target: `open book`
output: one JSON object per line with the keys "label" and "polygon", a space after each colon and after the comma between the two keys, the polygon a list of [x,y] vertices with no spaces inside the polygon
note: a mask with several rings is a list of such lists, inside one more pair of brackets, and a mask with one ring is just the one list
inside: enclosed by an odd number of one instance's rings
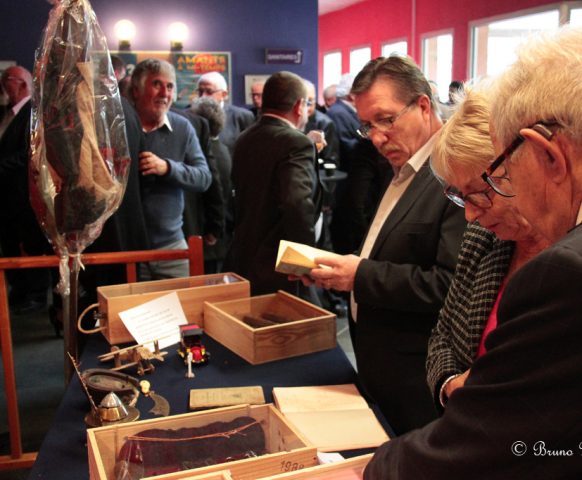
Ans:
{"label": "open book", "polygon": [[313,268],[319,268],[322,267],[314,262],[315,257],[335,256],[336,254],[331,252],[315,248],[308,245],[282,240],[281,239],[279,246],[275,268],[275,271],[286,274],[291,274],[299,276],[304,275],[309,275]]}
{"label": "open book", "polygon": [[340,385],[303,387],[274,387],[273,396],[276,405],[293,426],[310,442],[320,450],[325,452],[377,447],[389,439],[373,412],[353,384]]}

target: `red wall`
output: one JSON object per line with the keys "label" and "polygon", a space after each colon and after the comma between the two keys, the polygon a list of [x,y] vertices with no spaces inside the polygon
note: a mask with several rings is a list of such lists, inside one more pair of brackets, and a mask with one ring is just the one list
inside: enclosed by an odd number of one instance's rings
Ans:
{"label": "red wall", "polygon": [[409,53],[419,64],[421,59],[421,39],[424,34],[446,30],[453,30],[453,78],[464,80],[468,74],[468,68],[470,39],[469,22],[555,3],[547,0],[409,0],[368,0],[319,17],[319,64],[320,92],[322,86],[323,54],[341,49],[342,55],[343,72],[349,71],[349,56],[350,48],[368,45],[372,46],[372,58],[380,55],[381,44],[389,41],[407,38]]}

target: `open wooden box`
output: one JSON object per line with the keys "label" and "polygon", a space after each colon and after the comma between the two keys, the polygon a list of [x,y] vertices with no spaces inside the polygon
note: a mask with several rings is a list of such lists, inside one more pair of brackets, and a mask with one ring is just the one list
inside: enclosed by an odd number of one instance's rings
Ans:
{"label": "open wooden box", "polygon": [[[332,313],[307,302],[283,291],[277,293],[222,302],[205,302],[204,308],[205,324],[205,332],[213,338],[252,364],[258,364],[333,348],[336,346],[336,316]],[[249,316],[258,317],[266,314],[286,319],[285,323],[257,328],[252,327],[242,320]]]}
{"label": "open wooden box", "polygon": [[372,458],[373,454],[368,454],[332,463],[324,464],[295,471],[261,478],[260,480],[363,480],[363,472],[366,466]]}
{"label": "open wooden box", "polygon": [[[368,454],[361,456],[355,457],[333,463],[323,464],[298,470],[292,470],[288,472],[265,477],[257,478],[257,480],[362,480],[364,470],[374,454]],[[184,477],[183,480],[231,480],[232,478],[228,469],[223,471],[205,475],[188,477]]]}
{"label": "open wooden box", "polygon": [[123,284],[98,287],[97,291],[102,332],[110,344],[125,343],[135,341],[119,317],[119,312],[126,310],[167,294],[176,291],[189,323],[195,323],[204,328],[203,307],[203,301],[220,301],[250,296],[250,285],[247,280],[233,273],[221,273],[208,275]]}
{"label": "open wooden box", "polygon": [[272,404],[255,406],[243,405],[141,421],[96,428],[87,430],[90,480],[109,480],[115,478],[114,472],[116,460],[127,437],[149,429],[175,429],[205,426],[217,421],[229,422],[240,416],[249,416],[259,422],[265,435],[266,454],[256,457],[155,476],[147,479],[189,479],[211,473],[224,475],[223,471],[228,470],[233,480],[250,480],[287,471],[291,466],[298,469],[317,465],[316,448],[311,446],[288,424],[282,415]]}

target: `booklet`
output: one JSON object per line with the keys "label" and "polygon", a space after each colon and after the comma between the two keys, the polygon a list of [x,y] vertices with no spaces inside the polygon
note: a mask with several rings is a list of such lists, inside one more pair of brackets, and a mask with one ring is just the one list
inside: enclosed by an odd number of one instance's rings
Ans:
{"label": "booklet", "polygon": [[377,447],[388,440],[389,438],[373,412],[353,384],[339,385],[300,387],[274,387],[273,396],[276,405],[293,426],[310,442],[321,451],[327,452]]}
{"label": "booklet", "polygon": [[309,275],[313,268],[327,268],[324,266],[319,265],[314,262],[314,258],[319,257],[323,257],[336,256],[337,254],[328,251],[315,248],[308,245],[282,240],[281,239],[279,246],[275,268],[275,271],[286,274],[290,274],[299,276],[304,275]]}

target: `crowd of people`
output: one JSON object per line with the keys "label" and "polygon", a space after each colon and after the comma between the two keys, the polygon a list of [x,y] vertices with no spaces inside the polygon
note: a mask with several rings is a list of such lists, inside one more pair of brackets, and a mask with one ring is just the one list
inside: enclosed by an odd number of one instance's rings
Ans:
{"label": "crowd of people", "polygon": [[[379,447],[365,471],[365,479],[578,478],[582,475],[582,433],[577,408],[582,399],[580,335],[578,277],[582,272],[582,152],[582,29],[564,28],[556,34],[534,37],[520,49],[516,62],[497,78],[473,85],[453,84],[446,110],[436,97],[431,84],[411,58],[395,55],[373,59],[355,76],[348,75],[321,93],[326,105],[318,107],[315,84],[288,71],[278,72],[252,86],[253,111],[228,104],[229,88],[223,75],[212,71],[198,78],[197,97],[187,109],[175,109],[176,77],[171,63],[151,58],[137,64],[129,82],[117,61],[112,62],[128,98],[123,105],[132,166],[125,197],[93,249],[185,249],[187,235],[204,236],[206,272],[234,271],[250,281],[253,296],[283,289],[318,303],[321,290],[345,296],[361,391],[380,408],[395,437]],[[22,207],[2,210],[0,244],[4,255],[49,253],[27,199],[26,173],[31,86],[31,74],[22,67],[10,67],[0,78],[10,102],[0,125],[0,192]],[[273,271],[280,239],[312,245],[328,245],[336,254],[315,259],[320,266],[299,279]],[[47,290],[47,279],[37,275],[33,280],[11,276],[11,301],[25,306]],[[188,276],[186,261],[142,264],[142,279]],[[330,193],[320,175],[320,163],[337,165],[348,177]],[[325,208],[333,210],[331,225],[323,221]]]}

